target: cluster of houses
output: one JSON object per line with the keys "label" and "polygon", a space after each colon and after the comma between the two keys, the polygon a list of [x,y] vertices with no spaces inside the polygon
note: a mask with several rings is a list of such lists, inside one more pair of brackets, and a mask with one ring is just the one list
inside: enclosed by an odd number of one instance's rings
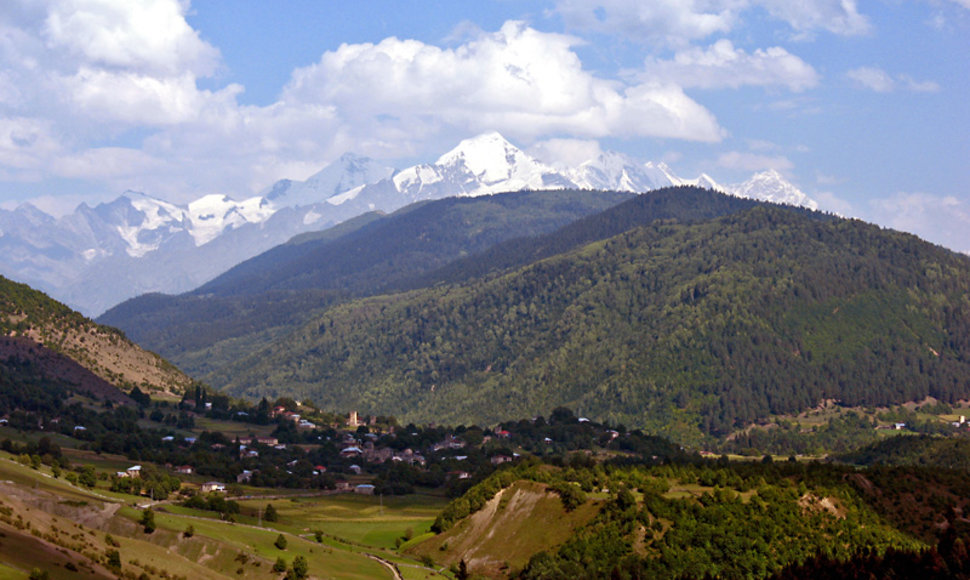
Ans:
{"label": "cluster of houses", "polygon": [[141,478],[142,465],[135,465],[128,468],[124,471],[115,472],[115,476],[121,478]]}
{"label": "cluster of houses", "polygon": [[[399,462],[424,467],[428,462],[423,454],[410,448],[397,450],[378,444],[379,437],[376,433],[344,432],[337,443],[340,458],[359,461],[344,468],[349,472],[359,476],[364,470],[360,464],[378,464],[388,462]],[[272,436],[238,437],[239,459],[258,458],[262,446],[280,450],[285,450],[288,446]],[[373,494],[375,487],[370,484],[358,484],[337,480],[335,492]],[[431,451],[436,452],[463,449],[467,444],[459,438],[449,434],[441,441],[432,446]],[[208,482],[200,486],[201,493],[220,492],[225,491],[225,485],[217,482]],[[297,422],[301,421],[299,415],[278,407],[273,410],[273,415]],[[252,482],[255,470],[245,469],[236,475],[236,483],[243,484]],[[195,470],[189,465],[169,466],[179,474],[192,474]],[[351,413],[346,425],[351,428],[362,424],[355,412]],[[472,475],[466,471],[453,471],[448,476],[457,479],[468,479]],[[515,457],[508,455],[499,455],[491,460],[496,464],[513,461]],[[326,474],[327,466],[315,465],[312,473],[316,476]],[[123,473],[131,474],[140,466],[136,466]],[[509,438],[507,431],[497,436]],[[226,446],[216,443],[213,447],[223,448]],[[459,460],[467,458],[461,455],[454,457]],[[297,464],[296,459],[287,465]]]}
{"label": "cluster of houses", "polygon": [[[115,476],[121,478],[141,478],[142,470],[142,465],[133,465],[125,470],[116,472]],[[205,482],[200,485],[200,489],[201,493],[221,492],[226,492],[226,487],[224,483],[214,482]],[[175,468],[176,472],[182,474],[191,474],[195,471],[191,466],[185,465]]]}
{"label": "cluster of houses", "polygon": [[[383,463],[387,461],[402,462],[412,465],[426,466],[426,460],[424,456],[410,449],[395,451],[387,447],[376,445],[379,437],[372,433],[360,435],[355,432],[348,432],[343,435],[338,443],[340,449],[339,456],[344,459],[357,459],[362,463]],[[260,445],[278,450],[285,450],[288,445],[279,442],[278,438],[269,436],[249,437],[237,437],[239,459],[259,458],[260,454]],[[316,425],[282,406],[278,406],[271,411],[271,416],[294,422],[298,428],[313,429]],[[353,485],[345,481],[336,482],[338,492],[352,492],[362,494],[372,494],[375,486],[368,484]],[[445,441],[435,446],[434,451],[444,449],[457,449],[465,446],[464,442],[450,436]],[[202,493],[225,491],[225,485],[217,482],[208,482],[199,487]],[[255,474],[255,470],[245,469],[236,475],[236,483],[249,483]],[[363,424],[356,412],[351,412],[347,421],[347,427],[355,428]],[[188,475],[194,473],[193,467],[189,465],[169,466],[176,473]],[[119,472],[118,477],[136,477],[140,466],[135,466],[124,472]],[[346,468],[351,474],[360,475],[364,469],[355,463]],[[314,476],[322,475],[328,471],[325,465],[316,465],[312,472]],[[223,444],[216,443],[211,446],[214,450],[225,448]],[[174,436],[166,436],[162,441],[176,441]],[[185,442],[190,444],[195,442],[195,438],[186,438]],[[297,464],[295,459],[286,465],[291,466]],[[376,417],[371,417],[369,423],[374,424]]]}
{"label": "cluster of houses", "polygon": [[270,414],[272,418],[281,417],[296,424],[298,429],[311,429],[316,428],[316,425],[310,421],[302,418],[300,414],[288,410],[284,407],[278,406],[272,410]]}
{"label": "cluster of houses", "polygon": [[401,451],[395,451],[388,447],[376,447],[377,435],[372,433],[365,434],[362,441],[358,440],[353,433],[346,433],[340,443],[341,449],[339,453],[341,458],[350,459],[359,458],[369,463],[381,464],[387,461],[402,462],[412,465],[426,466],[426,459],[423,455],[408,448]]}
{"label": "cluster of houses", "polygon": [[254,446],[257,444],[273,448],[278,450],[282,450],[286,449],[286,444],[280,443],[276,437],[244,437],[238,439],[239,447],[239,455],[240,459],[253,458],[259,457],[259,451]]}
{"label": "cluster of houses", "polygon": [[[470,458],[460,452],[468,446],[466,442],[453,434],[445,434],[442,439],[425,449],[404,448],[398,449],[382,444],[380,435],[358,428],[365,424],[375,425],[376,417],[362,420],[356,412],[351,412],[346,420],[346,430],[333,442],[337,446],[343,472],[360,476],[367,470],[362,466],[392,462],[426,468],[428,461],[423,453],[444,454],[459,462]],[[236,437],[234,444],[212,443],[211,448],[215,450],[238,446],[238,456],[240,461],[259,458],[261,451],[265,453],[267,449],[286,450],[288,445],[271,436]],[[301,415],[278,405],[270,411],[273,417],[291,421],[301,428],[315,428],[314,423],[304,420]],[[339,478],[334,482],[337,492],[368,494],[374,493],[374,486],[364,483],[343,481]],[[235,483],[243,484],[251,483],[258,471],[251,463],[235,475]],[[494,466],[515,461],[519,455],[509,451],[489,456],[489,460]],[[200,492],[205,493],[225,491],[227,485],[219,482],[207,482],[200,485]],[[483,444],[491,440],[510,439],[512,435],[508,430],[501,429],[483,437]],[[192,475],[196,470],[190,465],[168,465],[169,469],[181,475]],[[447,473],[449,480],[463,480],[471,478],[471,471],[453,470]],[[119,472],[118,477],[139,477],[140,466],[134,466],[123,472]],[[328,472],[327,465],[314,465],[312,472],[313,476],[322,476]],[[288,463],[278,467],[288,472],[298,464],[298,460],[290,457]],[[174,442],[179,438],[168,436],[162,440]],[[195,442],[195,438],[185,438],[184,442],[190,444]],[[612,430],[611,434],[614,438],[620,434]],[[551,444],[552,440],[546,437],[546,443]]]}

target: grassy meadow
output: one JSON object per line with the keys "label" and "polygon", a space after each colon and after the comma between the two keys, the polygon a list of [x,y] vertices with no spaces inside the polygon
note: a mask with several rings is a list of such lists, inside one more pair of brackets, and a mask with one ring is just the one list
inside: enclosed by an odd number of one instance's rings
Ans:
{"label": "grassy meadow", "polygon": [[375,548],[396,549],[398,540],[404,541],[428,531],[437,514],[447,503],[447,499],[439,495],[416,494],[405,496],[387,496],[383,497],[354,494],[338,494],[318,497],[263,500],[247,500],[241,502],[242,512],[255,520],[256,510],[265,511],[266,505],[270,502],[279,514],[279,521],[274,523],[262,522],[267,526],[297,534],[318,531],[344,541]]}
{"label": "grassy meadow", "polygon": [[[393,578],[391,570],[371,555],[394,563],[407,579],[442,577],[416,560],[398,554],[394,547],[406,537],[426,532],[446,498],[430,495],[385,498],[347,494],[243,501],[235,522],[223,521],[209,513],[162,503],[154,505],[155,531],[147,534],[140,522],[143,511],[131,505],[147,502],[147,498],[106,493],[103,489],[88,490],[52,477],[47,466],[34,469],[20,464],[13,455],[0,453],[0,580],[26,578],[37,565],[53,579],[78,577],[113,578],[119,572],[152,578],[199,579],[236,577],[272,579],[281,576],[272,569],[279,557],[289,565],[300,554],[308,560],[311,576],[340,579]],[[264,511],[267,503],[272,503],[280,515],[277,522],[260,522],[256,511]],[[98,470],[113,471],[121,464],[117,458],[99,457]],[[281,533],[286,540],[285,550],[274,545]],[[317,530],[322,531],[321,542],[316,541]],[[116,551],[115,568],[109,558]]]}

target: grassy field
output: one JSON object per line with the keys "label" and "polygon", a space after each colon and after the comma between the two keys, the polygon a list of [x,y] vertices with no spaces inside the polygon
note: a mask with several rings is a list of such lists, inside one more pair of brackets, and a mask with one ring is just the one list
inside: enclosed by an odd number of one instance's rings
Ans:
{"label": "grassy field", "polygon": [[399,538],[412,537],[428,531],[436,516],[447,502],[447,498],[431,495],[388,496],[384,497],[350,494],[340,494],[310,498],[295,498],[279,500],[250,500],[242,502],[244,513],[251,513],[258,509],[265,510],[266,504],[271,502],[279,515],[279,522],[263,524],[298,534],[320,530],[326,534],[351,542],[377,548],[394,549]]}
{"label": "grassy field", "polygon": [[252,573],[266,573],[272,576],[270,567],[280,556],[289,564],[298,554],[306,557],[312,574],[326,577],[351,579],[360,578],[385,578],[391,575],[381,564],[335,542],[320,544],[290,533],[283,532],[288,544],[285,550],[278,549],[274,544],[281,532],[240,524],[233,524],[211,519],[190,519],[170,514],[156,513],[156,522],[161,531],[180,534],[190,523],[194,529],[193,541],[199,538],[218,538],[220,546],[199,545],[189,547],[183,555],[187,558],[195,558],[215,560],[219,567],[229,573],[242,568],[248,576]]}
{"label": "grassy field", "polygon": [[259,437],[269,436],[275,428],[275,424],[265,425],[259,425],[234,421],[212,419],[204,417],[196,417],[194,431],[198,433],[205,431],[222,433],[232,441],[237,437],[247,437],[251,435]]}
{"label": "grassy field", "polygon": [[11,567],[4,563],[0,562],[0,580],[26,580],[29,576],[28,572]]}
{"label": "grassy field", "polygon": [[[778,419],[796,422],[802,428],[820,427],[825,425],[831,420],[851,412],[861,416],[877,420],[880,425],[888,426],[892,421],[878,420],[877,415],[890,413],[895,409],[888,407],[855,407],[845,408],[832,404],[828,404],[794,415],[777,416]],[[951,406],[951,412],[940,414],[929,412],[938,403],[935,399],[929,398],[921,403],[908,403],[899,407],[907,411],[914,412],[918,420],[931,422],[948,423],[959,420],[960,416],[970,417],[970,402],[963,401]],[[893,432],[889,431],[884,436],[892,436]]]}
{"label": "grassy field", "polygon": [[[35,566],[47,571],[52,579],[84,577],[109,578],[115,575],[104,568],[109,552],[118,551],[122,572],[161,577],[163,572],[174,578],[196,579],[236,577],[273,579],[281,575],[271,570],[278,557],[290,565],[298,554],[307,558],[312,576],[338,579],[391,578],[390,570],[366,554],[371,553],[396,563],[406,579],[441,577],[393,551],[395,540],[409,529],[426,530],[445,499],[432,496],[385,498],[382,507],[380,498],[348,495],[272,500],[281,517],[273,529],[199,516],[205,513],[172,506],[158,506],[154,513],[156,529],[149,535],[139,523],[143,511],[130,506],[130,498],[118,502],[98,490],[88,491],[49,476],[45,467],[35,470],[19,464],[8,454],[0,453],[0,570],[0,578],[25,579]],[[286,550],[280,550],[274,543],[281,532],[287,540]],[[312,530],[323,529],[329,534],[316,543]],[[101,458],[101,468],[110,467],[111,458]],[[250,501],[253,507],[267,502]],[[191,537],[184,534],[191,525]]]}
{"label": "grassy field", "polygon": [[62,447],[75,447],[80,443],[77,439],[55,432],[23,432],[8,426],[0,426],[0,440],[7,439],[21,443],[30,441],[35,442],[39,441],[42,437],[46,436],[54,443]]}
{"label": "grassy field", "polygon": [[[279,557],[289,565],[298,554],[307,558],[312,576],[331,578],[392,578],[390,570],[369,554],[393,563],[407,580],[442,578],[441,574],[422,565],[414,556],[400,554],[396,547],[408,539],[425,534],[448,500],[440,495],[423,494],[384,497],[349,494],[312,496],[298,490],[254,490],[274,498],[241,500],[242,510],[233,523],[222,521],[218,514],[168,504],[155,506],[155,531],[147,535],[138,522],[143,510],[132,506],[150,503],[148,498],[109,492],[107,477],[136,463],[120,455],[99,454],[74,448],[77,440],[53,433],[50,437],[61,447],[65,458],[73,465],[93,465],[100,476],[94,489],[89,490],[52,477],[49,466],[34,469],[19,463],[14,455],[0,453],[0,507],[15,505],[13,515],[24,519],[0,524],[0,578],[27,578],[36,563],[54,579],[77,577],[79,569],[86,578],[113,578],[116,572],[105,567],[110,553],[118,551],[122,572],[161,578],[163,572],[174,578],[279,578],[271,569]],[[195,429],[223,431],[229,436],[268,435],[268,428],[232,422],[199,419]],[[65,541],[57,528],[73,518],[88,518],[72,532],[79,540]],[[0,437],[20,442],[37,439],[39,434],[26,434],[0,427]],[[266,522],[259,516],[269,502],[273,504],[279,514],[278,522]],[[54,506],[64,520],[60,522],[33,516]],[[274,544],[281,532],[289,541],[285,550],[278,549]],[[30,520],[30,528],[14,529],[12,522],[22,526]],[[194,531],[189,538],[184,532],[191,526]],[[318,544],[315,531],[324,533]]]}

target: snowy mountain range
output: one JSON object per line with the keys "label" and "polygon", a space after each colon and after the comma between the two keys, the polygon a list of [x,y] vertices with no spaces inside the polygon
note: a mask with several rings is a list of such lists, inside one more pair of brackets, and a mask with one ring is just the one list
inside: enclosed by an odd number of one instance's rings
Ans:
{"label": "snowy mountain range", "polygon": [[421,164],[397,171],[374,160],[347,153],[305,181],[281,180],[258,196],[238,201],[224,195],[209,195],[182,206],[130,191],[95,208],[83,203],[73,213],[57,219],[26,203],[12,211],[0,210],[0,274],[42,290],[86,314],[95,315],[128,298],[148,292],[179,293],[195,288],[236,264],[304,232],[323,229],[369,211],[390,212],[417,201],[454,196],[477,196],[509,191],[572,188],[642,192],[670,185],[697,185],[748,198],[817,208],[817,204],[776,172],[765,171],[736,186],[721,186],[704,173],[695,179],[680,179],[666,164],[640,163],[620,153],[606,152],[575,167],[554,167],[532,157],[494,132],[465,140],[430,164]]}

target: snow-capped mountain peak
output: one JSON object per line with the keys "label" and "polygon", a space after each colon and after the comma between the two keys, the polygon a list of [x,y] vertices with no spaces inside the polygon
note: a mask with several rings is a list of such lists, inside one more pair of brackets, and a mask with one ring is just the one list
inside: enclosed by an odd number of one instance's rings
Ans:
{"label": "snow-capped mountain peak", "polygon": [[726,189],[717,183],[715,180],[705,173],[701,173],[701,175],[696,178],[693,183],[695,185],[698,187],[726,192]]}
{"label": "snow-capped mountain peak", "polygon": [[441,156],[433,165],[424,164],[411,167],[396,174],[393,179],[395,188],[410,199],[432,199],[449,195],[471,196],[529,189],[559,189],[576,186],[573,182],[550,166],[540,162],[513,145],[497,132],[491,132],[461,141],[455,148]]}
{"label": "snow-capped mountain peak", "polygon": [[573,169],[567,169],[567,174],[580,188],[593,189],[636,192],[640,193],[672,184],[667,178],[650,173],[648,166],[640,164],[628,156],[614,151],[607,151]]}
{"label": "snow-capped mountain peak", "polygon": [[347,153],[304,181],[280,180],[260,195],[239,201],[222,194],[206,195],[184,206],[129,190],[113,201],[92,207],[81,203],[73,213],[56,219],[33,206],[23,205],[12,211],[0,210],[0,273],[25,281],[89,313],[96,313],[125,299],[144,292],[178,292],[192,289],[228,268],[304,232],[323,229],[372,210],[391,212],[416,201],[524,190],[579,188],[643,192],[670,185],[697,185],[756,199],[816,208],[816,203],[774,171],[762,172],[734,188],[721,187],[705,173],[694,179],[679,178],[665,163],[640,163],[623,154],[607,151],[577,166],[553,166],[532,157],[494,131],[464,140],[433,163],[416,165],[398,172],[371,159]]}
{"label": "snow-capped mountain peak", "polygon": [[302,182],[283,180],[274,185],[263,195],[278,207],[288,207],[307,206],[319,203],[365,185],[378,182],[393,175],[394,169],[372,159],[351,153],[346,153],[339,158]]}
{"label": "snow-capped mountain peak", "polygon": [[130,257],[139,258],[158,249],[163,240],[174,232],[182,231],[186,224],[186,212],[174,204],[134,191],[129,190],[112,202],[99,204],[93,209],[83,203],[78,209],[79,217],[74,222],[75,226],[89,231],[98,238],[105,239],[111,230],[123,242],[124,250]]}
{"label": "snow-capped mountain peak", "polygon": [[270,218],[276,210],[263,197],[254,197],[238,202],[226,195],[210,194],[190,203],[187,212],[191,224],[189,231],[198,247],[211,241],[228,229],[237,228],[248,223],[261,223]]}
{"label": "snow-capped mountain peak", "polygon": [[818,203],[789,182],[777,171],[772,168],[754,175],[746,181],[731,188],[730,192],[736,196],[782,204],[805,207],[814,210],[818,210]]}
{"label": "snow-capped mountain peak", "polygon": [[490,132],[462,141],[453,149],[440,157],[434,165],[447,168],[462,166],[484,182],[491,183],[510,178],[517,168],[533,166],[539,163],[513,145],[497,132]]}
{"label": "snow-capped mountain peak", "polygon": [[654,183],[669,185],[684,185],[684,180],[675,175],[670,168],[665,162],[654,163],[649,161],[643,165],[646,172]]}

